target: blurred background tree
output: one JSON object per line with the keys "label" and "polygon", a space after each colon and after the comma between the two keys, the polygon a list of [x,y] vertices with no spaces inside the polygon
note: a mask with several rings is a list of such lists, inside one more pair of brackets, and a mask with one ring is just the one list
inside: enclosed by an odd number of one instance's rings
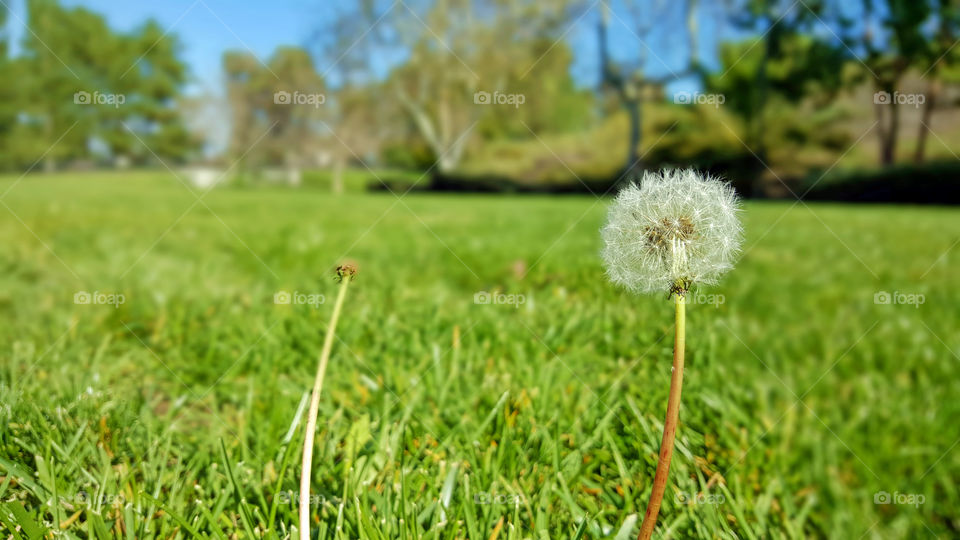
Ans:
{"label": "blurred background tree", "polygon": [[958,63],[959,52],[955,47],[957,42],[960,24],[960,3],[953,0],[938,0],[932,4],[932,17],[936,22],[936,30],[926,41],[920,55],[921,60],[918,69],[925,69],[920,77],[927,80],[922,119],[919,126],[914,161],[918,163],[923,162],[927,153],[926,148],[934,111],[939,104],[941,107],[945,83],[956,85],[960,80],[960,67]]}
{"label": "blurred background tree", "polygon": [[[14,158],[10,153],[11,134],[15,128],[19,111],[19,86],[12,84],[0,84],[0,168],[4,164],[13,164]],[[10,38],[6,30],[0,30],[0,80],[7,81],[16,81],[15,63],[10,59],[8,43]],[[8,6],[4,5],[0,7],[0,29],[6,29],[9,17]]]}
{"label": "blurred background tree", "polygon": [[[877,45],[871,33],[864,33],[862,43],[868,52],[865,65],[874,73],[876,90],[892,96],[897,92],[904,76],[909,69],[917,66],[919,61],[925,57],[926,37],[921,26],[931,15],[930,3],[911,0],[887,0],[887,16],[877,16],[872,2],[865,2],[864,9],[869,20],[879,21],[891,36],[883,50]],[[900,132],[900,105],[894,98],[889,104],[878,103],[876,107],[880,139],[880,160],[883,165],[892,164],[895,160],[897,144]]]}
{"label": "blurred background tree", "polygon": [[[24,34],[20,55],[10,59],[4,50],[0,67],[7,75],[3,78],[17,83],[3,85],[2,131],[4,154],[3,166],[10,168],[27,168],[39,158],[44,169],[50,171],[65,162],[85,161],[91,164],[145,164],[163,160],[179,162],[189,157],[197,144],[182,122],[178,100],[186,80],[187,67],[180,59],[176,39],[165,34],[156,22],[148,21],[131,33],[123,34],[111,30],[102,16],[82,8],[64,8],[53,0],[30,0],[27,4],[31,31]],[[111,96],[111,103],[95,103],[96,95]]]}
{"label": "blurred background tree", "polygon": [[[629,120],[629,134],[627,140],[627,155],[623,170],[624,175],[643,168],[640,152],[642,142],[643,102],[652,99],[663,99],[663,89],[667,82],[697,73],[700,68],[698,56],[697,29],[697,0],[688,0],[675,3],[653,2],[635,2],[626,4],[631,22],[628,30],[633,33],[639,42],[634,55],[618,62],[611,55],[608,33],[612,11],[607,3],[601,3],[597,29],[597,39],[600,56],[601,92],[611,92],[626,112]],[[662,59],[652,52],[647,44],[655,27],[663,28],[663,22],[672,16],[684,22],[687,42],[684,48],[687,59],[687,67],[678,71],[667,66]],[[667,75],[652,78],[650,64],[655,61],[668,71]],[[618,16],[619,21],[626,26],[627,22]],[[675,34],[671,38],[677,42]]]}
{"label": "blurred background tree", "polygon": [[[213,163],[251,177],[278,170],[298,180],[303,170],[321,170],[331,190],[342,192],[346,176],[358,170],[377,186],[384,179],[367,168],[410,173],[444,189],[603,190],[627,173],[665,166],[692,166],[730,175],[743,193],[784,197],[821,170],[887,168],[906,161],[933,166],[952,155],[959,77],[956,43],[960,18],[959,0],[820,0],[798,3],[787,0],[733,0],[723,3],[651,0],[582,1],[414,0],[402,3],[376,0],[334,5],[299,46],[277,46],[265,61],[248,50],[222,52],[222,87],[202,95],[186,90],[193,81],[179,37],[150,20],[123,32],[113,29],[102,15],[53,0],[30,0],[25,4],[28,27],[13,53],[0,43],[0,73],[17,83],[0,88],[0,168],[24,170],[39,160],[43,168]],[[74,102],[78,92],[123,96],[122,106],[90,105]],[[875,131],[877,150],[864,150],[858,143]],[[307,97],[309,102],[280,103],[278,93]],[[929,144],[934,124],[943,145]]]}
{"label": "blurred background tree", "polygon": [[[154,21],[147,21],[130,35],[117,35],[116,57],[109,67],[111,77],[115,76],[119,68],[123,70],[116,79],[115,88],[127,98],[125,106],[117,108],[123,123],[123,130],[135,132],[143,149],[137,150],[136,145],[131,146],[130,138],[117,131],[111,151],[118,156],[128,152],[139,163],[149,162],[153,154],[178,163],[197,153],[197,140],[187,129],[183,120],[182,89],[188,81],[188,68],[180,58],[182,46],[177,38],[169,34]],[[133,61],[129,57],[139,51],[145,51]]]}

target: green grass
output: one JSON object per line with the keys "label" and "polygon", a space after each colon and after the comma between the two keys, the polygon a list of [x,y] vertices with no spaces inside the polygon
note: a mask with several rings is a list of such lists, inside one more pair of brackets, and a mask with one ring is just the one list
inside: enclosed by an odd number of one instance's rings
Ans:
{"label": "green grass", "polygon": [[[665,297],[632,297],[606,283],[597,254],[605,204],[590,197],[468,197],[412,194],[399,202],[390,194],[333,196],[319,191],[222,189],[207,193],[202,202],[164,174],[30,176],[9,189],[0,220],[0,529],[7,538],[38,538],[55,528],[66,538],[289,537],[295,524],[299,449],[304,434],[295,417],[312,377],[335,287],[331,268],[346,257],[360,262],[361,274],[350,292],[322,395],[313,484],[320,538],[631,538],[652,483],[670,374],[673,306]],[[747,254],[721,285],[701,293],[725,295],[723,305],[689,305],[687,368],[677,445],[658,531],[674,538],[945,538],[958,535],[960,456],[956,420],[960,415],[958,254],[960,213],[956,209],[750,203],[744,212]],[[327,296],[323,305],[275,305],[272,297],[279,290]],[[874,304],[878,290],[926,295],[921,306]],[[125,295],[120,306],[74,304],[77,291]],[[524,296],[522,305],[475,304],[479,290]],[[923,504],[874,504],[879,491],[923,496]]]}

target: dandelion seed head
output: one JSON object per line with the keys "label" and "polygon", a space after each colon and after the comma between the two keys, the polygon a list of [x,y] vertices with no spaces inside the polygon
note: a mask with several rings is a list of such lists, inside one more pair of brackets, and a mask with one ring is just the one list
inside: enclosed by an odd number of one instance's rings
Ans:
{"label": "dandelion seed head", "polygon": [[742,242],[742,229],[738,217],[739,201],[733,189],[721,180],[689,170],[666,170],[656,173],[645,173],[639,184],[631,184],[619,192],[609,210],[607,223],[602,230],[604,245],[602,256],[610,279],[631,291],[641,293],[684,292],[693,284],[713,284],[731,267]]}

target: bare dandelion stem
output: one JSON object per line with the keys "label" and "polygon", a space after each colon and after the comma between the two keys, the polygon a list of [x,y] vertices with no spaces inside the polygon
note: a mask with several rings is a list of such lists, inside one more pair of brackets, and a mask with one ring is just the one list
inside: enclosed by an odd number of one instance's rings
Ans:
{"label": "bare dandelion stem", "polygon": [[319,361],[310,403],[304,441],[300,486],[299,509],[299,535],[301,540],[310,540],[310,491],[312,456],[318,412],[320,395],[322,388],[326,369],[331,351],[337,323],[352,275],[348,273],[341,276],[341,282],[331,318],[328,325]]}
{"label": "bare dandelion stem", "polygon": [[677,291],[675,295],[675,336],[674,355],[670,388],[659,457],[651,494],[637,540],[649,540],[653,533],[666,487],[678,421],[684,362],[685,338],[685,291]]}

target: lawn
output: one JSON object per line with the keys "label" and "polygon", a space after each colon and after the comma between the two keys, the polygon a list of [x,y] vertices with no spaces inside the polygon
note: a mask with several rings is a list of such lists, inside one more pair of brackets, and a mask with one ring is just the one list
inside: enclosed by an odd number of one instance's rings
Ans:
{"label": "lawn", "polygon": [[[228,188],[194,194],[166,174],[85,174],[0,179],[0,265],[0,529],[7,538],[40,538],[48,528],[67,538],[289,538],[296,524],[298,471],[305,402],[335,290],[332,268],[349,257],[362,269],[345,306],[321,402],[312,499],[320,538],[633,538],[652,484],[670,375],[673,307],[666,297],[632,297],[607,283],[597,254],[607,200],[572,197],[349,194],[337,197],[318,190]],[[746,250],[738,266],[719,286],[698,291],[688,309],[687,365],[676,450],[656,538],[948,538],[960,535],[960,376],[960,272],[960,213],[958,209],[751,202],[745,207]]]}

